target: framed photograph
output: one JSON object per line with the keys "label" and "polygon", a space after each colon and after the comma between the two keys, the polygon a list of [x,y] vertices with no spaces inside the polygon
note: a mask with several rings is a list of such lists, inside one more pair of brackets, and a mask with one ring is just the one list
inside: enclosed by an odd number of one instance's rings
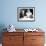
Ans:
{"label": "framed photograph", "polygon": [[22,22],[22,21],[26,22],[27,21],[31,22],[29,21],[35,21],[35,7],[18,7],[17,10],[17,20]]}

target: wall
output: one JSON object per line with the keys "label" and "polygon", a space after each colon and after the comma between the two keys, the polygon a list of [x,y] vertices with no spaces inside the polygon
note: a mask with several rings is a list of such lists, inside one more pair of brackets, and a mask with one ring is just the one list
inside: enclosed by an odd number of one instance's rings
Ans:
{"label": "wall", "polygon": [[[45,3],[46,5],[46,0],[19,0],[21,1],[15,0],[0,0],[1,8],[0,23],[0,25],[4,25],[3,26],[5,25],[6,26],[10,24],[12,24],[17,28],[27,28],[31,27],[29,28],[34,27],[32,28],[36,27],[39,27],[46,28],[46,20],[45,22],[46,18],[46,7]],[[18,22],[17,19],[17,7],[29,7],[27,6],[31,7],[35,7],[35,22]]]}

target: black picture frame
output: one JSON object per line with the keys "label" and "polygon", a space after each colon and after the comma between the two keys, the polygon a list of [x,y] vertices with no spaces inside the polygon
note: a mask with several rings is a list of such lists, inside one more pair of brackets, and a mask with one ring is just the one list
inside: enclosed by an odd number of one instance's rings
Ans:
{"label": "black picture frame", "polygon": [[24,22],[34,22],[35,20],[35,7],[18,7],[17,10],[17,21]]}

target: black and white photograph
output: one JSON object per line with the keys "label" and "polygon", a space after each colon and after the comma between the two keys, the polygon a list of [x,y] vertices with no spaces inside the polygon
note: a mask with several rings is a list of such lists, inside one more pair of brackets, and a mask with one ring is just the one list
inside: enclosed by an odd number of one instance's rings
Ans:
{"label": "black and white photograph", "polygon": [[35,21],[35,7],[18,7],[17,10],[17,17],[18,21]]}

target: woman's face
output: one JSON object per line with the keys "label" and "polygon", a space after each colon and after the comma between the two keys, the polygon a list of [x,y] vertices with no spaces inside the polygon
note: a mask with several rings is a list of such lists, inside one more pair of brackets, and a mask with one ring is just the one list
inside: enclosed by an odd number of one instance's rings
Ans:
{"label": "woman's face", "polygon": [[29,8],[27,11],[28,12],[30,12]]}

